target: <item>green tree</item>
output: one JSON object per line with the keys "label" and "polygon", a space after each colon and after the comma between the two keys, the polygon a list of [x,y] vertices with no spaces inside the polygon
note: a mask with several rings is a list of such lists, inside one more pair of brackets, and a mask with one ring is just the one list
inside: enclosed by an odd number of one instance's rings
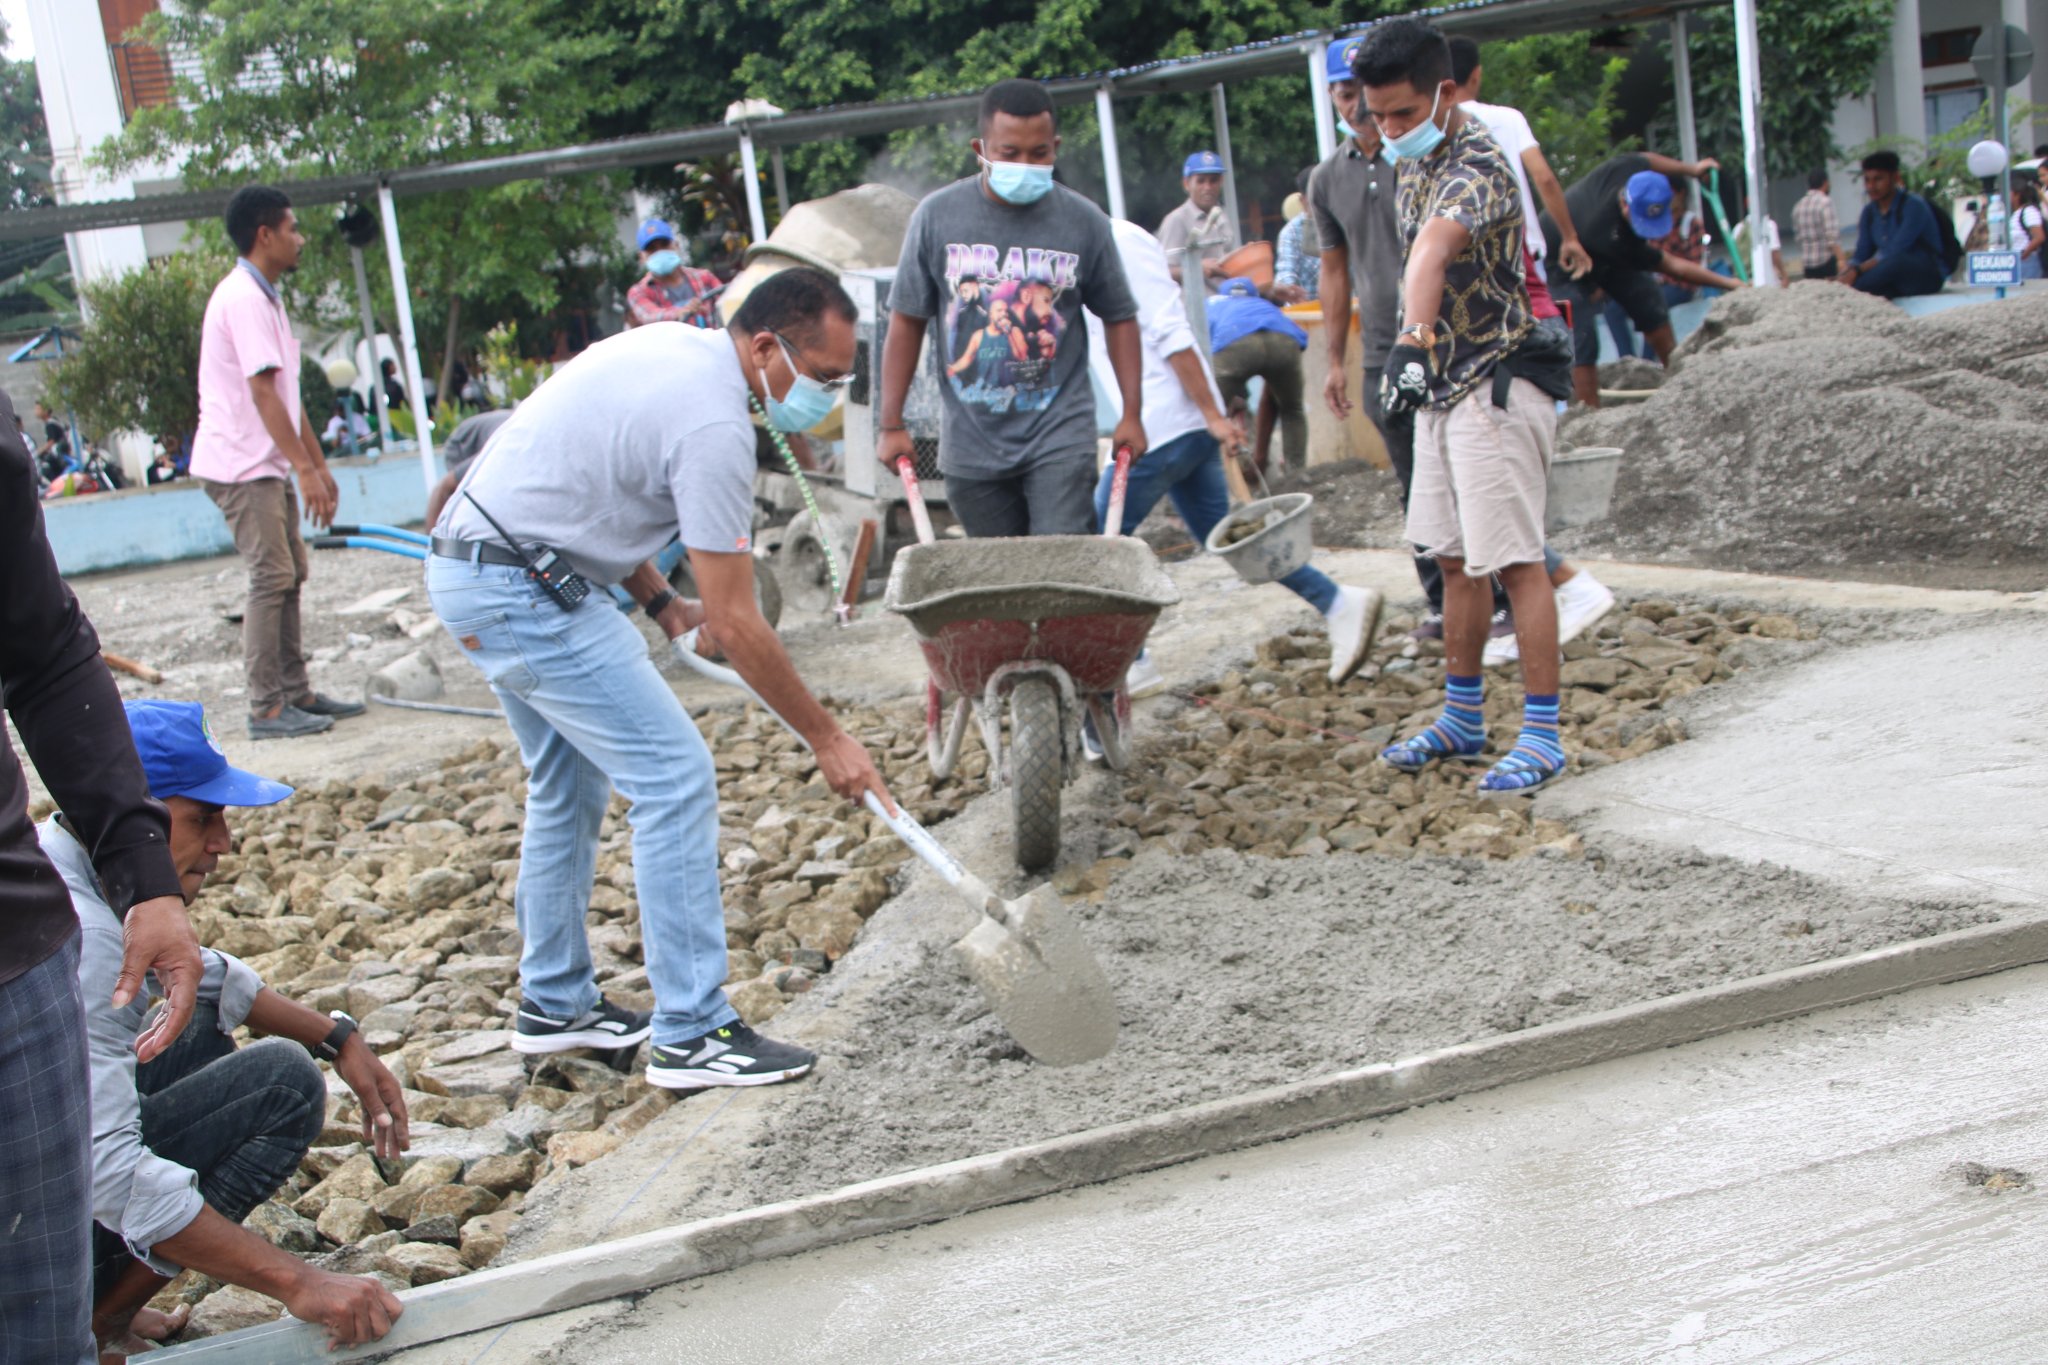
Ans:
{"label": "green tree", "polygon": [[99,438],[120,430],[137,430],[165,440],[170,449],[196,429],[198,418],[197,380],[203,315],[210,293],[229,265],[225,258],[181,252],[134,271],[86,285],[81,292],[93,320],[53,372],[46,391],[55,408],[74,410],[86,431]]}
{"label": "green tree", "polygon": [[[34,63],[0,57],[0,209],[17,209],[44,206],[54,202],[50,190],[51,151]],[[7,32],[4,20],[0,20],[0,51],[7,45]]]}
{"label": "green tree", "polygon": [[[1793,177],[1837,161],[1842,153],[1831,135],[1835,109],[1841,100],[1868,94],[1890,39],[1894,0],[1801,0],[1758,6],[1766,168],[1771,177]],[[1693,11],[1688,39],[1695,93],[1695,109],[1701,149],[1725,163],[1724,182],[1741,162],[1743,148],[1732,10],[1724,6]]]}
{"label": "green tree", "polygon": [[[165,157],[176,161],[188,186],[390,170],[429,162],[457,162],[578,141],[617,96],[592,80],[617,38],[601,33],[566,33],[549,21],[556,7],[545,0],[493,0],[486,10],[468,0],[197,0],[144,22],[143,39],[197,56],[200,75],[181,84],[179,101],[142,110],[100,156],[114,168]],[[616,187],[605,177],[577,176],[401,200],[407,266],[422,334],[442,336],[442,392],[463,343],[504,318],[546,316],[605,259],[619,203]],[[308,211],[308,252],[287,288],[300,312],[344,324],[353,312],[354,291],[347,250],[319,213]],[[388,317],[389,289],[380,278],[375,291]],[[223,241],[218,224],[202,229],[210,244]]]}
{"label": "green tree", "polygon": [[1616,141],[1612,128],[1619,115],[1619,91],[1629,64],[1626,58],[1605,56],[1590,47],[1586,33],[1537,35],[1512,41],[1485,44],[1481,50],[1483,100],[1519,108],[1524,114],[1562,184],[1569,186],[1602,161],[1629,147],[1633,140]]}
{"label": "green tree", "polygon": [[[600,60],[605,84],[622,98],[593,130],[603,135],[716,122],[730,101],[753,96],[792,110],[835,104],[970,93],[1006,76],[1053,77],[1138,65],[1399,11],[1397,0],[1345,5],[1289,0],[1193,0],[1174,6],[1135,0],[994,0],[969,6],[945,0],[652,0],[595,0],[563,11],[559,21],[568,34],[607,32],[629,35]],[[920,190],[971,170],[966,126],[952,126],[810,144],[787,154],[792,194],[799,201],[877,178]],[[1316,139],[1304,60],[1301,74],[1234,83],[1227,89],[1240,193],[1277,203],[1315,153]],[[1214,141],[1207,90],[1118,103],[1119,145],[1132,217],[1153,221],[1180,199],[1179,167],[1187,152]],[[1085,192],[1101,192],[1099,139],[1091,111],[1074,107],[1062,112],[1062,178]],[[671,175],[643,175],[641,184],[663,191],[680,186]]]}

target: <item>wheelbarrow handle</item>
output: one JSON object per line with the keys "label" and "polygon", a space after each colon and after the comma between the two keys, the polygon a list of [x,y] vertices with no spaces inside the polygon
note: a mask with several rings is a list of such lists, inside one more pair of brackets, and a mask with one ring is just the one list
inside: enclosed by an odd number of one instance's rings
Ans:
{"label": "wheelbarrow handle", "polygon": [[908,456],[897,461],[897,472],[904,488],[914,524],[920,543],[929,544],[935,540],[935,535],[913,462]]}
{"label": "wheelbarrow handle", "polygon": [[1113,539],[1122,536],[1123,515],[1133,452],[1129,445],[1119,445],[1114,452],[1114,465],[1103,535]]}
{"label": "wheelbarrow handle", "polygon": [[[874,791],[863,792],[863,804],[952,887],[960,889],[970,876],[965,867],[906,810],[891,814]],[[773,716],[794,736],[809,749],[809,742],[784,718],[763,700],[736,670],[703,657],[696,652],[697,630],[693,629],[672,641],[672,649],[677,658],[705,678],[744,691]],[[976,884],[974,890],[989,898],[986,889]]]}

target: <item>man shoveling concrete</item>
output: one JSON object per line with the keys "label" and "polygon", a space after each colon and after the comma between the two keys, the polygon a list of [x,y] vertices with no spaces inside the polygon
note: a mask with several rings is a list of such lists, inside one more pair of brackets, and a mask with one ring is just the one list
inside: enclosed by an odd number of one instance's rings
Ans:
{"label": "man shoveling concrete", "polygon": [[[760,612],[754,592],[752,535],[755,440],[750,409],[781,430],[802,431],[824,417],[855,366],[854,304],[832,278],[798,267],[764,279],[721,331],[658,323],[604,341],[579,355],[519,406],[478,459],[436,526],[426,579],[434,609],[460,650],[492,684],[520,747],[530,780],[515,906],[524,943],[514,1049],[531,1054],[590,1048],[617,1051],[654,1037],[646,1079],[668,1089],[766,1084],[802,1076],[815,1062],[810,1052],[760,1036],[741,1021],[722,988],[728,964],[718,873],[718,803],[712,755],[630,621],[591,587],[621,584],[673,640],[701,624],[752,688],[805,738],[830,788],[849,799],[888,795],[870,755],[810,693]],[[585,925],[601,825],[614,787],[629,800],[642,940],[656,1007],[651,1017],[607,1002],[597,988]],[[703,597],[701,606],[677,599],[651,558],[679,534]]]}

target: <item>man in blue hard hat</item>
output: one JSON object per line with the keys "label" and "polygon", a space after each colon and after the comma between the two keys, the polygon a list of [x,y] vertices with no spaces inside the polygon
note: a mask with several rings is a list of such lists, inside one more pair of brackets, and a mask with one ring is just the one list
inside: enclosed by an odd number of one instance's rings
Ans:
{"label": "man in blue hard hat", "polygon": [[[137,1040],[150,1026],[149,989],[119,1007],[110,1002],[123,956],[122,931],[76,826],[61,811],[36,828],[41,848],[64,882],[82,933],[77,975],[85,1003],[85,1032],[91,1079],[92,1324],[104,1353],[123,1355],[176,1331],[183,1319],[143,1307],[183,1267],[281,1300],[297,1318],[326,1327],[332,1344],[356,1344],[383,1336],[403,1310],[376,1279],[324,1271],[277,1247],[241,1222],[289,1179],[326,1124],[328,1083],[316,1059],[328,1062],[360,1102],[363,1138],[377,1157],[397,1162],[409,1144],[407,1111],[400,1085],[343,1012],[324,1014],[269,989],[249,966],[227,953],[202,950],[202,974],[191,1019],[162,1052],[138,1064]],[[170,811],[169,854],[188,904],[233,844],[226,809],[273,805],[292,795],[291,787],[230,766],[196,702],[127,701],[127,722],[151,795]],[[244,1027],[267,1038],[238,1048],[233,1034]]]}
{"label": "man in blue hard hat", "polygon": [[1190,154],[1184,162],[1182,182],[1189,198],[1166,215],[1156,234],[1167,253],[1174,280],[1181,280],[1181,250],[1191,246],[1198,247],[1206,282],[1213,288],[1227,278],[1220,262],[1241,244],[1238,227],[1222,206],[1225,165],[1218,152],[1203,149]]}
{"label": "man in blue hard hat", "polygon": [[636,238],[646,275],[629,289],[627,301],[628,325],[638,326],[671,319],[702,327],[716,327],[715,299],[720,282],[714,273],[689,265],[685,253],[686,247],[669,221],[652,217],[641,224]]}

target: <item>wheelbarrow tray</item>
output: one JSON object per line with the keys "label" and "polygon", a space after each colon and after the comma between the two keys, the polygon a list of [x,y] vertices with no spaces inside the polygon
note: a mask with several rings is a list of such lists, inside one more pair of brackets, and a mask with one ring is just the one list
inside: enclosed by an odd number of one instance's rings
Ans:
{"label": "wheelbarrow tray", "polygon": [[1148,546],[1136,539],[1093,536],[1043,536],[1011,539],[951,540],[906,547],[895,559],[884,600],[885,608],[906,618],[917,634],[933,678],[944,691],[979,696],[995,671],[1007,663],[1042,659],[1060,665],[1083,693],[1113,690],[1142,647],[1157,614],[1180,597]]}

